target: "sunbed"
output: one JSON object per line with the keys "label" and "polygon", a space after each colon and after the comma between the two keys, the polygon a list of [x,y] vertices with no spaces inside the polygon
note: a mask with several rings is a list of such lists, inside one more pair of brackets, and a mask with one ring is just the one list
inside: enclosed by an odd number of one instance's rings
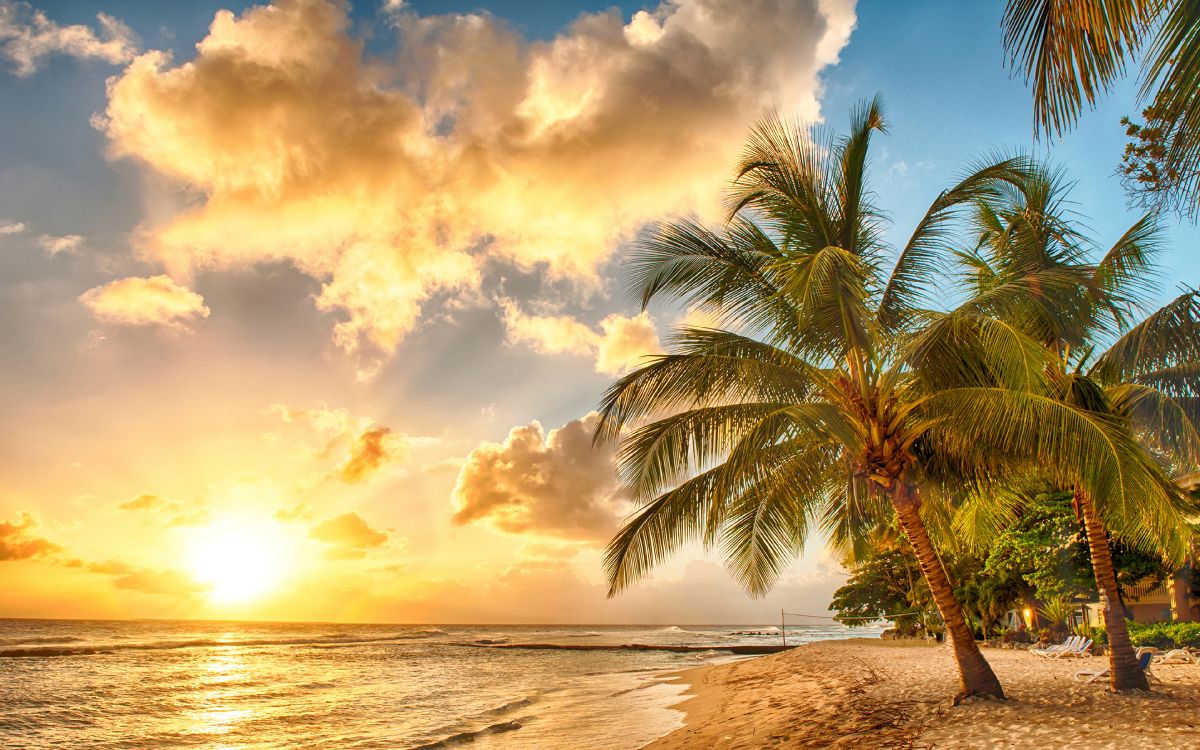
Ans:
{"label": "sunbed", "polygon": [[1172,664],[1197,663],[1196,657],[1191,652],[1186,649],[1174,649],[1160,655],[1157,655],[1156,662],[1166,664]]}
{"label": "sunbed", "polygon": [[[1081,670],[1075,673],[1075,680],[1086,683],[1090,683],[1100,678],[1110,675],[1110,667],[1107,666],[1099,670]],[[1148,680],[1157,680],[1157,678],[1152,672],[1150,668],[1150,664],[1153,657],[1153,653],[1149,651],[1142,651],[1140,650],[1138,654],[1138,665],[1145,673]]]}
{"label": "sunbed", "polygon": [[1082,638],[1078,636],[1072,636],[1063,643],[1059,644],[1050,645],[1044,648],[1034,649],[1030,649],[1030,653],[1038,656],[1049,657],[1075,646]]}

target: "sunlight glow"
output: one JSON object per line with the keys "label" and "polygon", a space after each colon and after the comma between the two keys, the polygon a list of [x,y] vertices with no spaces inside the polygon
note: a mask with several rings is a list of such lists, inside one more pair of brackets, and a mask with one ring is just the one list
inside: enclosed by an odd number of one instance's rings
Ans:
{"label": "sunlight glow", "polygon": [[277,525],[253,520],[227,519],[196,531],[187,545],[188,567],[198,582],[211,586],[208,597],[214,602],[224,604],[242,603],[262,596],[277,587],[284,575],[287,551]]}

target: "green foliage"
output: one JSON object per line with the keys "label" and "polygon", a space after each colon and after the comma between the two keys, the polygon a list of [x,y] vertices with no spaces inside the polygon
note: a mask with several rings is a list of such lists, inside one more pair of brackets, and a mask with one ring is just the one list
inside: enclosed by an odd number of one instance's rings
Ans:
{"label": "green foliage", "polygon": [[[901,630],[927,630],[926,625],[937,617],[930,591],[911,550],[899,545],[888,546],[866,557],[855,566],[847,582],[834,593],[829,609],[836,612],[835,620],[850,627],[869,625],[874,619],[892,619]],[[899,613],[909,613],[908,617],[891,617]]]}
{"label": "green foliage", "polygon": [[[1167,650],[1177,648],[1200,648],[1200,622],[1173,622],[1141,623],[1127,620],[1127,626],[1131,642],[1134,647],[1153,647]],[[1097,643],[1107,644],[1107,635],[1103,627],[1091,628],[1092,635],[1088,635]]]}
{"label": "green foliage", "polygon": [[1035,598],[1044,602],[1054,600],[1096,596],[1088,546],[1074,512],[1071,493],[1067,492],[1039,493],[1026,505],[1017,521],[997,536],[987,556],[984,572],[986,576],[1018,577],[1027,584]]}
{"label": "green foliage", "polygon": [[1051,625],[1058,626],[1065,626],[1068,622],[1070,616],[1076,608],[1074,604],[1065,598],[1061,597],[1057,597],[1045,601],[1042,606],[1038,609],[1039,615],[1048,621]]}

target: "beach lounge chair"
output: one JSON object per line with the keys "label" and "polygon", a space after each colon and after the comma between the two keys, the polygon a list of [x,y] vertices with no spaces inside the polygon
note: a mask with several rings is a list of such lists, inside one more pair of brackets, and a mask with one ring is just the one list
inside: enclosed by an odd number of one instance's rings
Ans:
{"label": "beach lounge chair", "polygon": [[1091,639],[1081,639],[1072,647],[1050,655],[1050,658],[1063,658],[1086,657],[1091,656],[1090,647],[1093,642]]}
{"label": "beach lounge chair", "polygon": [[1191,652],[1186,649],[1174,649],[1160,655],[1156,655],[1155,662],[1165,664],[1184,664],[1189,663],[1193,664],[1197,663],[1197,659]]}
{"label": "beach lounge chair", "polygon": [[1047,658],[1062,658],[1083,657],[1091,655],[1089,649],[1092,643],[1091,639],[1085,639],[1081,637],[1072,637],[1062,644],[1044,649],[1031,650],[1030,653]]}
{"label": "beach lounge chair", "polygon": [[1037,656],[1048,657],[1052,656],[1067,649],[1074,647],[1082,638],[1078,636],[1072,636],[1061,644],[1050,645],[1044,648],[1034,649],[1030,649],[1030,653]]}
{"label": "beach lounge chair", "polygon": [[[1075,673],[1075,680],[1086,683],[1090,683],[1096,680],[1109,675],[1110,671],[1109,666],[1099,670],[1081,670]],[[1153,657],[1153,653],[1149,651],[1138,650],[1138,661],[1139,665],[1146,674],[1148,680],[1157,680],[1157,678],[1150,669],[1150,663]]]}

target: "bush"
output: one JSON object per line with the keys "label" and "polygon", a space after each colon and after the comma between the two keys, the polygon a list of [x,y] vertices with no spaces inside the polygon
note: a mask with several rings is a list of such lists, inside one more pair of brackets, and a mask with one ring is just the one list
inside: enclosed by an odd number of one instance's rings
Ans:
{"label": "bush", "polygon": [[1076,631],[1078,635],[1091,640],[1096,646],[1103,647],[1107,645],[1107,634],[1105,628],[1098,626],[1079,626]]}
{"label": "bush", "polygon": [[[1145,646],[1168,650],[1176,648],[1200,648],[1200,622],[1172,622],[1142,623],[1127,621],[1131,643],[1135,648]],[[1107,635],[1103,627],[1094,627],[1086,635],[1099,644],[1107,644]]]}

